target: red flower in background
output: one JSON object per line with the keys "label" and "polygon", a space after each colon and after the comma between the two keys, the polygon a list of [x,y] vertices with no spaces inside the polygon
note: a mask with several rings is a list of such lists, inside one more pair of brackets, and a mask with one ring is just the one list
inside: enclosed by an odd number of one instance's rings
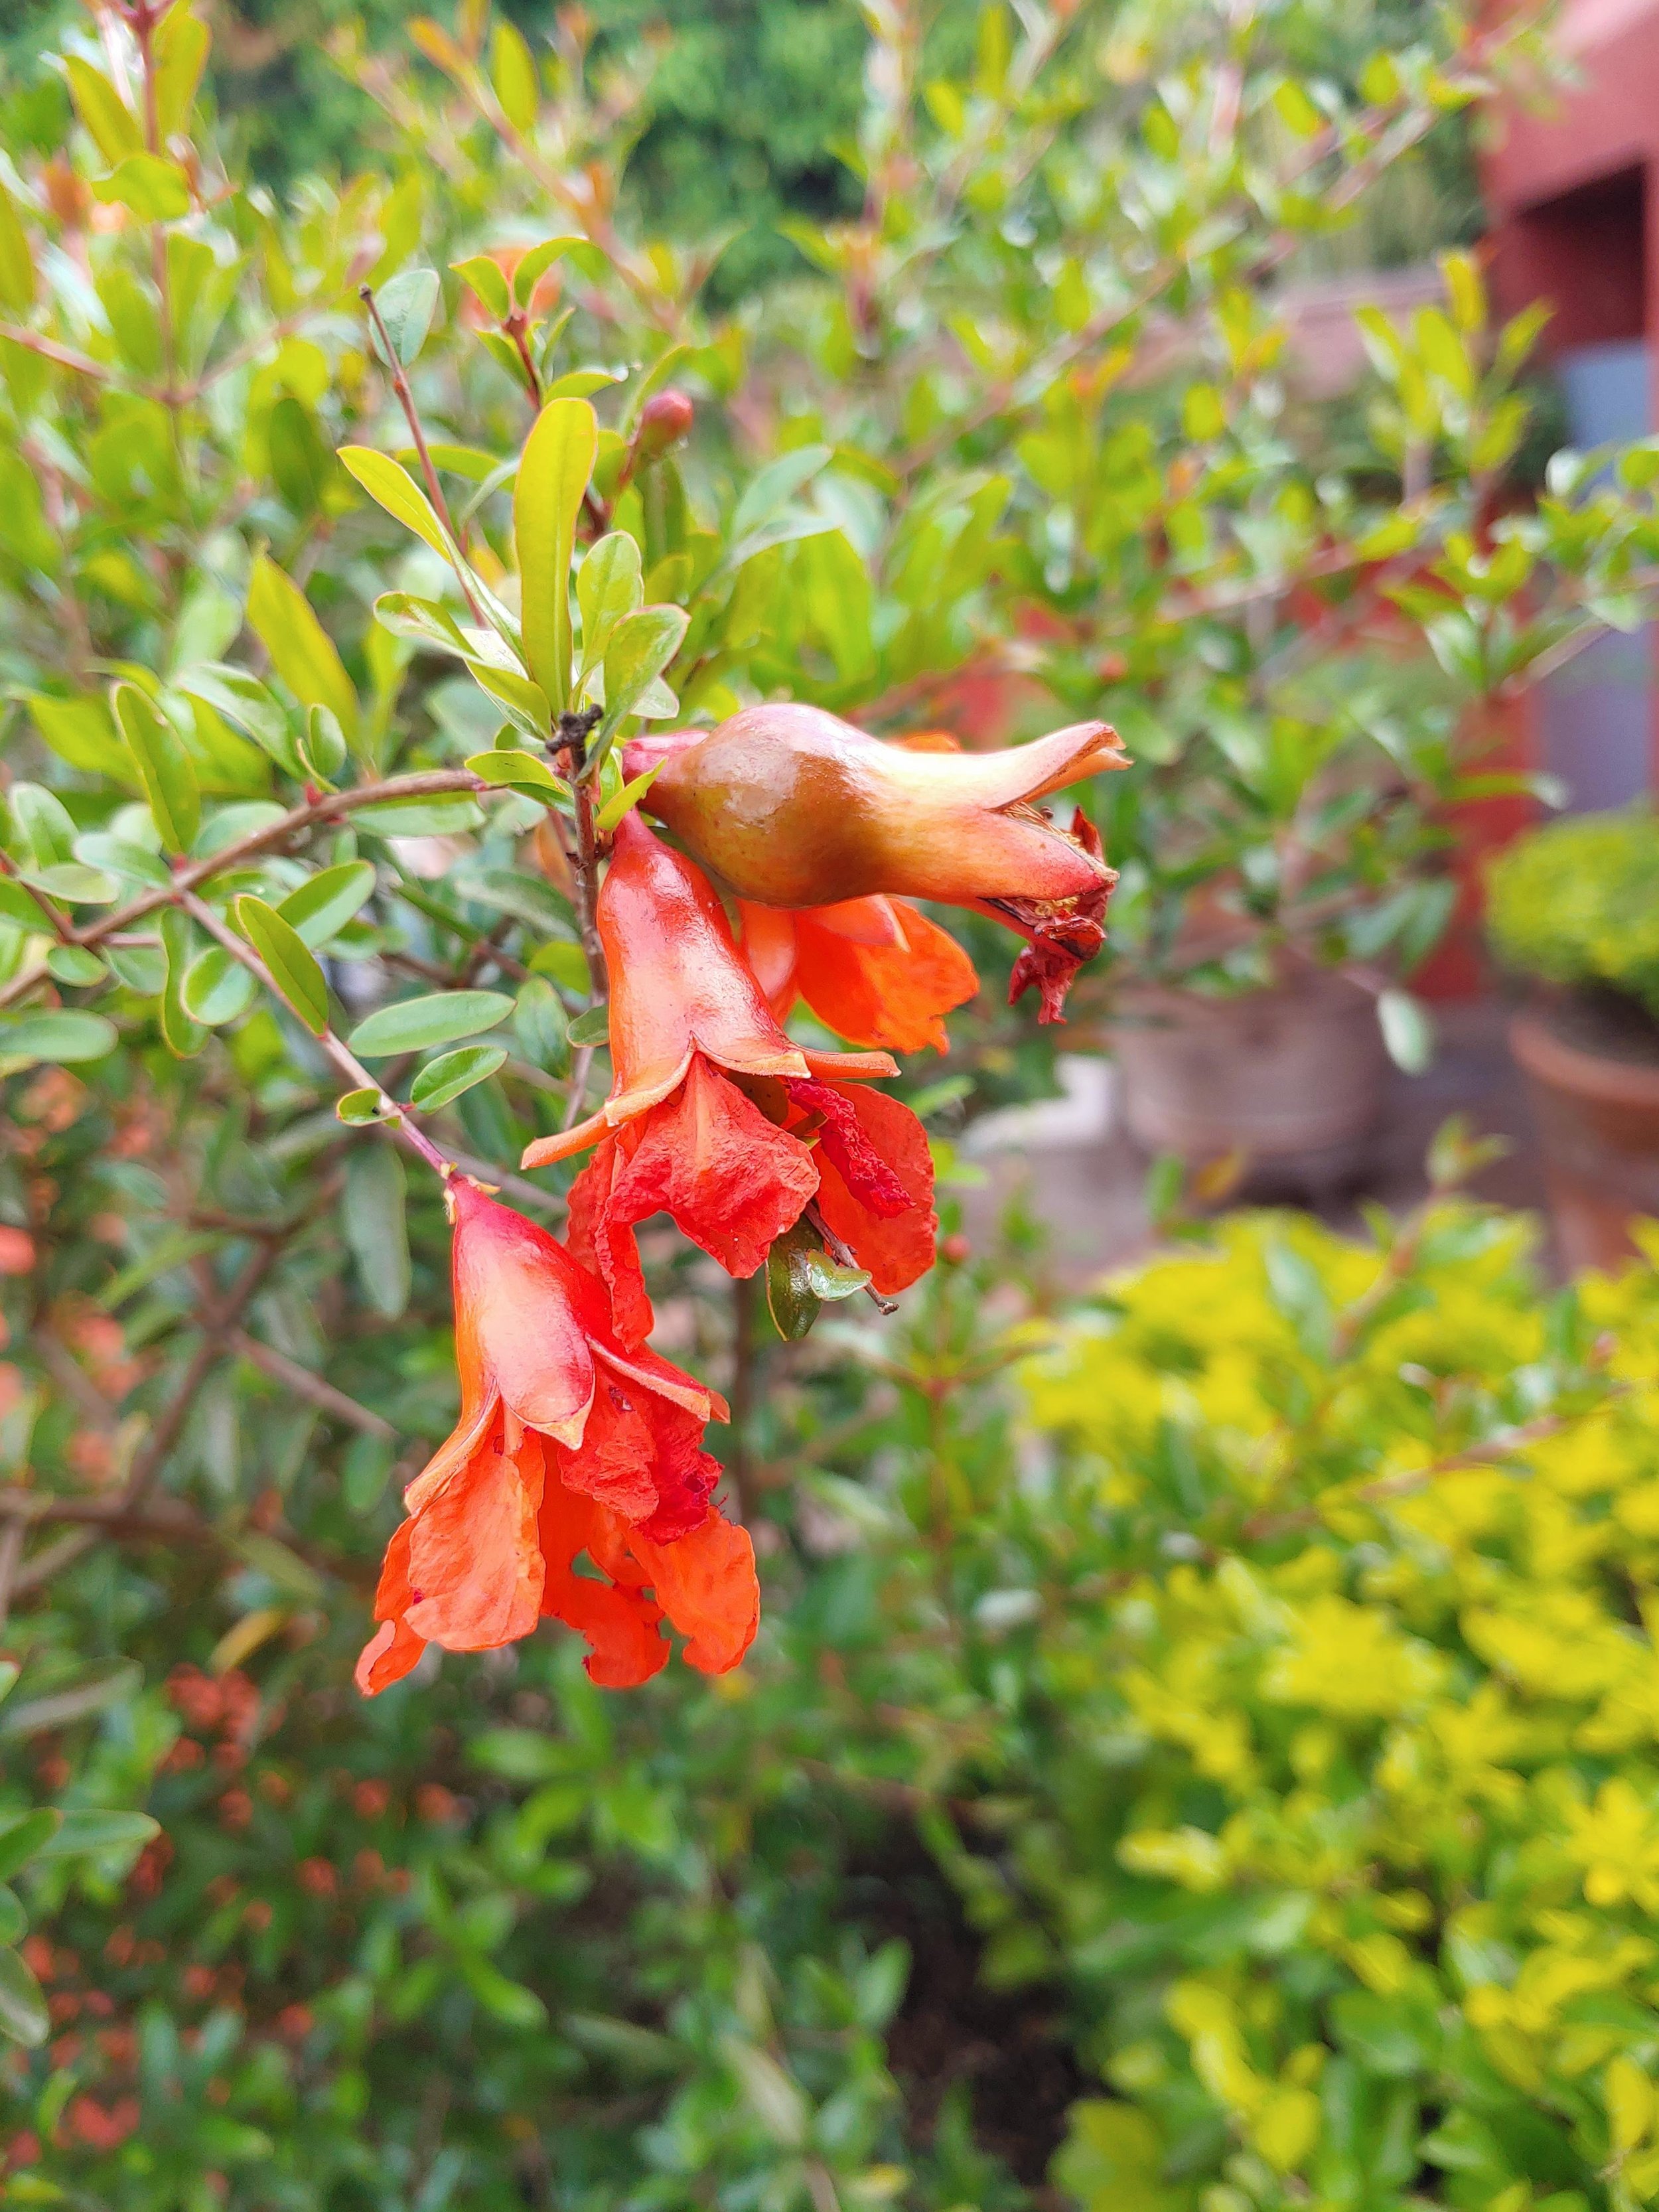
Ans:
{"label": "red flower in background", "polygon": [[[528,1634],[546,1613],[587,1638],[591,1677],[607,1686],[630,1686],[658,1671],[669,1654],[659,1626],[664,1618],[689,1638],[684,1656],[704,1672],[726,1672],[743,1657],[758,1622],[758,1595],[749,1537],[710,1502],[719,1467],[701,1448],[705,1422],[726,1412],[720,1398],[646,1348],[623,1349],[611,1326],[604,1288],[550,1235],[459,1176],[448,1186],[454,1224],[453,1267],[461,1411],[454,1431],[404,1494],[409,1516],[389,1545],[374,1609],[380,1626],[357,1662],[358,1687],[373,1695],[410,1672],[428,1642],[458,1651],[495,1648]],[[606,1580],[577,1575],[574,1563],[584,1551]]]}
{"label": "red flower in background", "polygon": [[877,896],[824,907],[793,910],[738,902],[742,950],[780,1022],[799,998],[831,1030],[856,1044],[912,1053],[931,1046],[945,1052],[949,1042],[942,1016],[975,994],[980,982],[971,962],[955,939],[902,899]]}
{"label": "red flower in background", "polygon": [[720,901],[702,873],[630,815],[617,829],[612,860],[598,898],[598,922],[610,975],[613,1092],[599,1112],[572,1130],[533,1142],[523,1157],[528,1169],[599,1146],[570,1193],[569,1238],[579,1256],[590,1260],[610,1288],[617,1328],[626,1342],[641,1341],[653,1323],[633,1233],[635,1224],[661,1210],[732,1275],[749,1276],[810,1206],[884,1293],[908,1286],[932,1263],[934,1230],[931,1158],[921,1125],[902,1103],[865,1088],[866,1079],[897,1073],[886,1053],[821,1053],[797,1047],[782,1030],[733,940]]}
{"label": "red flower in background", "polygon": [[1036,802],[1066,786],[1127,763],[1115,733],[1103,723],[1085,723],[994,754],[940,750],[932,733],[916,746],[883,743],[823,710],[795,703],[748,708],[709,732],[678,730],[628,747],[628,773],[664,763],[643,804],[739,899],[780,908],[813,908],[884,894],[975,907],[1013,927],[1029,941],[1014,969],[1010,997],[1038,988],[1043,1021],[1058,1020],[1071,977],[1104,941],[1103,915],[1115,877],[1104,862],[1097,834],[1079,811],[1068,832],[1054,826]]}

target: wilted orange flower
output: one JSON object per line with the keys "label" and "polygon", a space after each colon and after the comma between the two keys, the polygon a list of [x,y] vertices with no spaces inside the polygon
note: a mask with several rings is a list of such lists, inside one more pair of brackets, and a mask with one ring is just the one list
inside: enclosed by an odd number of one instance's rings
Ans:
{"label": "wilted orange flower", "polygon": [[980,986],[971,962],[955,939],[902,899],[877,896],[814,908],[788,909],[738,902],[743,952],[780,1022],[799,998],[830,1029],[854,1043],[903,1052],[949,1048],[942,1015],[973,996]]}
{"label": "wilted orange flower", "polygon": [[833,1238],[844,1243],[884,1293],[906,1287],[931,1265],[935,1224],[931,1158],[921,1124],[902,1103],[864,1088],[865,1079],[897,1073],[886,1053],[822,1053],[797,1047],[782,1030],[735,944],[719,900],[705,877],[630,814],[617,828],[611,864],[599,893],[597,919],[611,981],[612,1093],[600,1111],[570,1131],[535,1141],[523,1155],[526,1168],[559,1160],[599,1142],[599,1152],[570,1191],[571,1247],[592,1262],[611,1289],[617,1328],[626,1342],[641,1340],[652,1322],[635,1243],[633,1225],[660,1209],[732,1275],[753,1274],[774,1242],[811,1206]]}
{"label": "wilted orange flower", "polygon": [[1103,723],[1081,724],[1002,751],[979,755],[881,742],[821,709],[793,702],[748,708],[708,733],[684,730],[635,742],[627,751],[629,775],[664,762],[644,803],[702,863],[742,899],[783,908],[817,907],[884,893],[974,907],[1012,927],[1029,940],[1014,971],[1011,996],[1038,987],[1043,1020],[1060,1020],[1065,991],[1077,967],[1104,942],[1103,914],[1115,877],[1103,860],[1097,833],[1079,811],[1068,832],[1057,828],[1035,803],[1066,786],[1127,763],[1115,732]]}
{"label": "wilted orange flower", "polygon": [[[463,1400],[456,1428],[404,1494],[409,1516],[391,1539],[374,1604],[379,1629],[357,1662],[358,1687],[373,1695],[410,1671],[429,1641],[455,1651],[495,1648],[528,1634],[544,1613],[567,1623],[590,1642],[589,1675],[605,1686],[631,1686],[657,1672],[669,1655],[659,1626],[664,1618],[687,1637],[686,1660],[708,1673],[724,1673],[740,1661],[758,1625],[758,1594],[749,1536],[710,1501],[719,1467],[701,1448],[704,1423],[727,1412],[715,1395],[644,1347],[624,1351],[611,1323],[604,1288],[552,1237],[459,1176],[450,1182],[456,1346]],[[606,1580],[577,1575],[574,1563],[584,1551]]]}

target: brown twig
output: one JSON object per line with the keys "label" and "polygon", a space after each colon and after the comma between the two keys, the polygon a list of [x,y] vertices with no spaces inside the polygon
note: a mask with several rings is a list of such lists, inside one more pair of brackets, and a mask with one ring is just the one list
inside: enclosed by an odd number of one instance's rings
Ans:
{"label": "brown twig", "polygon": [[[214,854],[176,869],[170,884],[144,892],[110,915],[70,933],[65,941],[90,948],[128,929],[135,921],[178,900],[209,880],[258,854],[285,844],[291,837],[364,806],[401,799],[489,790],[476,775],[466,770],[434,770],[325,794],[293,809],[278,821],[250,834]],[[47,975],[43,965],[22,971],[0,988],[0,1008],[14,1003]]]}
{"label": "brown twig", "polygon": [[392,387],[408,425],[422,472],[428,497],[455,554],[452,565],[475,622],[484,626],[486,617],[465,567],[462,549],[399,356],[390,338],[371,286],[365,283],[359,287],[359,296],[367,310],[392,378]]}
{"label": "brown twig", "polygon": [[392,1440],[398,1433],[392,1424],[341,1391],[321,1376],[240,1328],[228,1340],[228,1347],[246,1358],[269,1377],[312,1403],[321,1411],[368,1435]]}

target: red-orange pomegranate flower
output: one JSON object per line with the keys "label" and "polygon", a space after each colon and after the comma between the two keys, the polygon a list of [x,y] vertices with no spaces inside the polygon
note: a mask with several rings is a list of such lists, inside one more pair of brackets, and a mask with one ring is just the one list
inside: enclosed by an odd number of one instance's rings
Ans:
{"label": "red-orange pomegranate flower", "polygon": [[734,942],[718,896],[700,871],[630,815],[618,827],[597,916],[610,976],[613,1092],[599,1112],[568,1132],[536,1141],[523,1156],[527,1169],[599,1147],[570,1192],[569,1234],[573,1250],[592,1264],[610,1288],[617,1328],[626,1342],[641,1341],[653,1322],[633,1235],[635,1224],[660,1210],[734,1276],[753,1274],[775,1240],[812,1208],[832,1243],[844,1244],[884,1294],[906,1287],[931,1265],[937,1220],[932,1207],[933,1170],[924,1131],[907,1107],[865,1086],[867,1079],[897,1073],[886,1053],[822,1053],[797,1047],[783,1031]]}
{"label": "red-orange pomegranate flower", "polygon": [[1127,763],[1115,732],[1102,723],[1082,724],[1006,750],[980,755],[883,743],[821,709],[793,702],[746,708],[711,732],[678,731],[639,741],[628,749],[629,774],[664,763],[644,803],[700,861],[742,899],[781,908],[819,907],[879,894],[931,899],[975,908],[1012,927],[1029,941],[1014,969],[1010,997],[1037,987],[1043,1021],[1058,1020],[1072,975],[1104,942],[1103,913],[1116,876],[1104,863],[1098,835],[1079,810],[1068,832],[1054,826],[1036,802],[1068,785]]}
{"label": "red-orange pomegranate flower", "polygon": [[820,908],[793,910],[738,902],[744,954],[781,1022],[799,998],[831,1030],[856,1044],[913,1053],[931,1045],[944,1052],[949,1042],[942,1016],[975,995],[980,983],[971,962],[955,939],[902,898],[870,896]]}
{"label": "red-orange pomegranate flower", "polygon": [[[758,1622],[758,1593],[750,1538],[711,1502],[719,1467],[701,1448],[704,1423],[727,1412],[720,1398],[647,1348],[624,1349],[611,1326],[604,1287],[550,1236],[461,1176],[450,1182],[456,1347],[463,1401],[455,1429],[404,1495],[409,1516],[392,1537],[375,1599],[377,1632],[357,1662],[358,1687],[373,1695],[410,1672],[429,1642],[455,1651],[495,1648],[529,1634],[544,1614],[560,1620],[587,1638],[589,1675],[608,1687],[632,1686],[657,1672],[668,1658],[662,1620],[686,1637],[685,1659],[708,1674],[729,1671],[747,1650]],[[603,1579],[575,1572],[584,1552]]]}

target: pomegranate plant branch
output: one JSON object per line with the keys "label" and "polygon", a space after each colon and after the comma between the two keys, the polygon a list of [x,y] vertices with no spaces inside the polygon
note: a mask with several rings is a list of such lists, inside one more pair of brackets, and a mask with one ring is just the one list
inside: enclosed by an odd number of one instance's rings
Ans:
{"label": "pomegranate plant branch", "polygon": [[461,544],[430,452],[400,357],[392,344],[371,286],[365,283],[359,287],[359,297],[364,304],[392,378],[392,388],[404,414],[421,465],[428,495],[446,533],[455,550],[455,573],[475,622],[483,627],[487,619],[465,569]]}
{"label": "pomegranate plant branch", "polygon": [[[398,1134],[422,1161],[447,1182],[457,1166],[420,1128],[407,1108],[389,1096],[332,1030],[325,1026],[317,1036],[318,1046],[353,1088],[374,1091],[383,1109],[396,1124]],[[265,965],[252,948],[239,938],[214,910],[195,895],[186,893],[179,901],[193,920],[279,1000],[283,998]]]}

